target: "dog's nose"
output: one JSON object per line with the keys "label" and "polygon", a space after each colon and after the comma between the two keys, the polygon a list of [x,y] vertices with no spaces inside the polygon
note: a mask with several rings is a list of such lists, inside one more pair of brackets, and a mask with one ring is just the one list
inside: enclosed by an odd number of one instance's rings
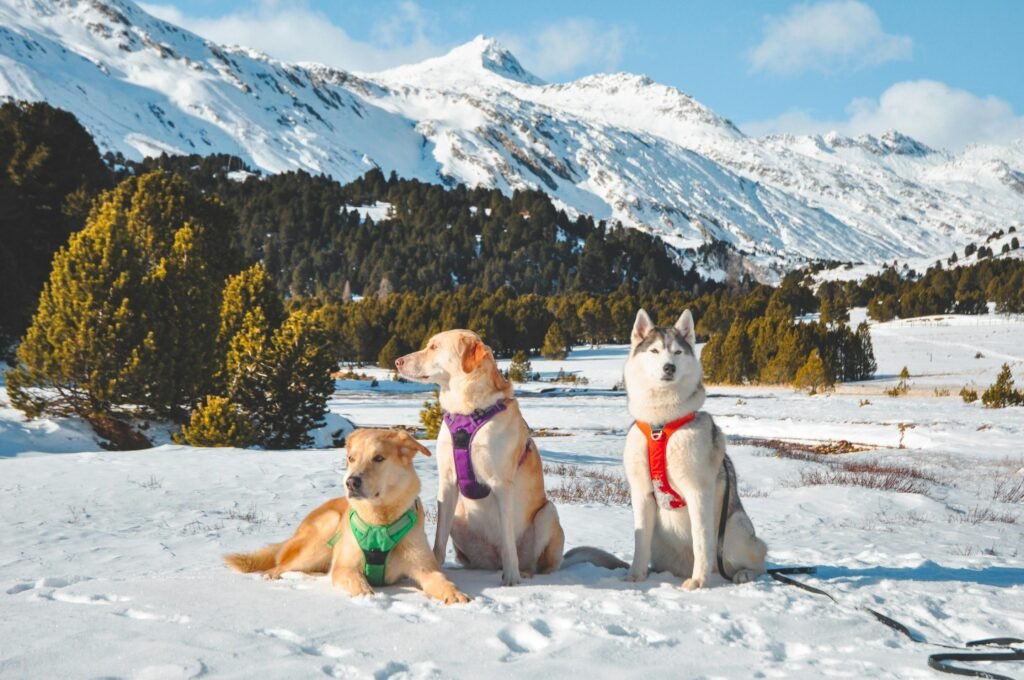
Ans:
{"label": "dog's nose", "polygon": [[349,490],[354,491],[361,489],[362,484],[362,480],[360,476],[351,476],[346,479],[346,486]]}
{"label": "dog's nose", "polygon": [[674,375],[676,369],[675,365],[670,363],[663,364],[663,372],[667,375]]}
{"label": "dog's nose", "polygon": [[404,358],[402,357],[398,357],[400,358],[396,358],[395,363],[396,367],[400,369],[402,366],[404,362]]}

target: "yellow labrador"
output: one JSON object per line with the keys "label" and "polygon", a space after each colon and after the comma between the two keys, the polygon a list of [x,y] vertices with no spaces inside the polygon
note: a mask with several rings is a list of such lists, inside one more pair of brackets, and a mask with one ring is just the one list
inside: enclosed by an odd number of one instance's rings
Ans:
{"label": "yellow labrador", "polygon": [[440,387],[440,403],[447,416],[438,437],[436,459],[439,467],[438,516],[433,553],[439,564],[444,562],[449,536],[453,539],[458,562],[473,568],[502,570],[503,585],[519,584],[522,575],[558,571],[563,561],[564,535],[555,506],[545,496],[541,459],[508,381],[499,372],[492,353],[475,333],[467,330],[450,330],[431,337],[424,349],[397,359],[396,367],[404,377],[420,382],[437,383]]}

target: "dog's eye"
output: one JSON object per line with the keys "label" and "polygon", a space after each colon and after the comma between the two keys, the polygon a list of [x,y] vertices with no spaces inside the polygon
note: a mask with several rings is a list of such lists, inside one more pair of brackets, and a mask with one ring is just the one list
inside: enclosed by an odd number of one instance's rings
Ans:
{"label": "dog's eye", "polygon": [[656,349],[653,349],[653,348],[649,351],[654,354],[658,354],[660,352]]}
{"label": "dog's eye", "polygon": [[675,350],[673,353],[676,355],[678,355],[682,353],[682,350]]}
{"label": "dog's eye", "polygon": [[354,463],[354,458],[353,456],[349,456],[346,461],[350,464]]}
{"label": "dog's eye", "polygon": [[436,350],[437,349],[436,345],[430,345],[428,349],[432,350]]}
{"label": "dog's eye", "polygon": [[378,463],[382,462],[386,459],[381,455],[377,455],[373,458],[373,462]]}

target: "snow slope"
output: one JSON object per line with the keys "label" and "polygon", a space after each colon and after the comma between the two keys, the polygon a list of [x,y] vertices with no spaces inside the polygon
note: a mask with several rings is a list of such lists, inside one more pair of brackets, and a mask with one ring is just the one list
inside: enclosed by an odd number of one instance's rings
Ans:
{"label": "snow slope", "polygon": [[839,135],[749,138],[726,119],[679,90],[633,74],[601,74],[562,84],[544,84],[492,39],[480,37],[437,58],[375,74],[353,74],[324,66],[283,64],[250,49],[221,47],[151,16],[128,0],[0,0],[0,97],[47,101],[75,113],[103,147],[134,157],[161,153],[234,153],[270,173],[300,168],[349,181],[374,166],[425,180],[497,187],[506,192],[527,187],[545,190],[565,209],[618,220],[659,234],[678,247],[693,247],[712,239],[726,240],[747,253],[753,263],[777,265],[808,257],[878,262],[895,257],[944,255],[981,234],[1021,223],[1024,212],[1024,143],[972,148],[957,156],[934,150],[896,132],[851,139]]}
{"label": "snow slope", "polygon": [[[728,435],[747,511],[770,547],[771,564],[817,565],[820,574],[807,580],[836,594],[842,606],[768,580],[687,593],[672,576],[654,574],[645,584],[624,583],[621,574],[584,565],[501,589],[497,573],[460,570],[449,561],[450,576],[475,599],[467,606],[443,608],[409,587],[388,587],[372,597],[354,600],[332,590],[326,578],[294,574],[274,583],[231,573],[218,562],[221,554],[281,538],[322,498],[341,494],[342,458],[338,450],[273,452],[196,449],[171,445],[136,453],[84,452],[29,455],[1,429],[0,474],[0,678],[103,677],[145,678],[244,677],[448,678],[533,676],[610,678],[669,671],[673,677],[933,677],[924,659],[937,648],[910,642],[856,609],[863,604],[894,616],[930,641],[952,644],[994,635],[1024,636],[1024,506],[993,497],[1000,484],[1024,482],[1024,409],[990,410],[920,393],[897,399],[881,397],[881,382],[865,407],[860,393],[810,397],[782,389],[712,388],[707,407]],[[532,427],[556,430],[538,439],[545,462],[618,475],[623,435],[630,422],[623,396],[608,393],[626,352],[621,347],[576,352],[559,366],[590,376],[595,393],[574,395],[526,394],[520,400]],[[851,486],[806,486],[801,475],[822,465],[777,457],[767,438],[850,440],[870,448],[841,459],[910,465],[933,479],[921,493],[897,493]],[[423,395],[383,381],[378,389],[353,380],[335,394],[330,410],[358,424],[414,425]],[[892,328],[875,336],[882,375],[921,360],[918,342],[970,343],[988,353],[1006,352],[1008,339],[951,325]],[[558,503],[569,546],[596,544],[629,560],[632,552],[632,515],[627,506],[594,502],[582,505]],[[417,459],[428,508],[437,485],[434,461]],[[935,355],[935,375],[960,373],[973,359]],[[571,481],[549,471],[546,487],[556,490]],[[913,422],[899,450],[897,422]],[[0,420],[9,429],[18,417],[2,410]],[[1018,675],[1024,668],[1003,665],[998,671]],[[995,369],[987,366],[977,379],[990,381]]]}

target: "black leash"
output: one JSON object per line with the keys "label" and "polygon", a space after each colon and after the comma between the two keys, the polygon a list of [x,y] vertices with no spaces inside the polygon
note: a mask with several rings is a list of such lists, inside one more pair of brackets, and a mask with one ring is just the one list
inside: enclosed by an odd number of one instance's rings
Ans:
{"label": "black leash", "polygon": [[[962,651],[964,647],[929,642],[896,620],[871,608],[860,607],[881,623],[903,635],[915,643],[930,645],[959,651],[933,654],[928,657],[928,667],[943,673],[994,680],[1016,680],[1008,676],[951,665],[946,662],[976,662],[989,661],[993,662],[1024,661],[1024,649],[1018,649],[1011,646],[1024,643],[1024,639],[1009,637],[990,638],[966,642],[965,648],[988,646],[1010,648],[1009,652],[978,652]],[[816,567],[783,567],[767,569],[767,573],[778,582],[799,588],[813,594],[826,597],[839,606],[839,601],[828,592],[792,578],[792,574],[816,574]],[[723,459],[723,469],[725,473],[725,490],[720,515],[716,551],[716,557],[719,574],[728,581],[732,580],[725,570],[723,554],[725,529],[727,519],[731,481],[727,464]]]}
{"label": "black leash", "polygon": [[[1015,680],[1009,676],[947,664],[947,662],[977,662],[988,661],[995,662],[1024,661],[1024,649],[1013,648],[1012,645],[1024,643],[1024,639],[1009,637],[1000,637],[969,641],[962,647],[930,642],[913,632],[903,624],[882,613],[867,607],[860,607],[875,619],[914,642],[958,651],[933,654],[928,657],[928,665],[933,669],[943,673],[996,680]],[[792,574],[816,574],[816,567],[789,567],[768,569],[767,573],[775,580],[781,583],[793,586],[814,594],[826,597],[838,605],[839,601],[826,591],[788,577]],[[1011,649],[1007,652],[981,652],[961,651],[965,648],[975,648],[983,646],[996,646]]]}

